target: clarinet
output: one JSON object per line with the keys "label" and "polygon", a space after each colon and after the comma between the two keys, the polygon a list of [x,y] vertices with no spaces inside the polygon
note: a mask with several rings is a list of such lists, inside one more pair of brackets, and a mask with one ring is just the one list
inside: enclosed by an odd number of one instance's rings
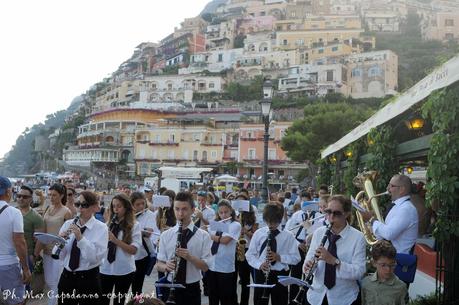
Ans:
{"label": "clarinet", "polygon": [[[266,251],[265,262],[267,262],[267,265],[268,267],[266,271],[263,271],[265,278],[264,285],[268,285],[268,281],[270,273],[271,267],[271,263],[269,259],[269,255],[271,251],[271,246],[270,248],[271,242],[271,235],[269,230],[268,235],[266,247]],[[261,298],[262,299],[269,299],[269,293],[267,288],[263,288],[263,292]]]}
{"label": "clarinet", "polygon": [[116,213],[114,213],[114,214],[111,220],[110,219],[110,224],[109,231],[111,232],[115,226],[116,225],[118,224],[118,218]]}
{"label": "clarinet", "polygon": [[[317,267],[318,259],[315,255],[313,260],[312,265],[307,274],[303,274],[303,280],[304,280],[310,285],[312,284],[314,276],[314,273]],[[291,304],[295,305],[299,305],[303,304],[303,301],[305,292],[305,288],[306,287],[302,286],[295,297],[292,301]],[[331,232],[331,223],[327,228],[327,229],[320,243],[319,247],[323,247],[329,236]]]}
{"label": "clarinet", "polygon": [[[178,267],[180,262],[180,258],[176,253],[174,258],[175,264],[175,266],[173,271],[171,272],[172,274],[171,284],[174,284],[176,280],[176,275],[178,271]],[[168,300],[167,298],[166,305],[176,305],[175,288],[171,287],[169,291]],[[175,250],[176,250],[181,247],[182,231],[182,222],[178,220],[178,228],[176,245]]]}
{"label": "clarinet", "polygon": [[[58,260],[60,256],[60,254],[65,245],[64,243],[56,243],[52,250],[51,258]],[[80,214],[78,213],[74,219],[72,223],[73,224],[77,224],[80,218]],[[66,240],[68,240],[71,233],[70,229],[66,231],[67,235],[63,238]]]}

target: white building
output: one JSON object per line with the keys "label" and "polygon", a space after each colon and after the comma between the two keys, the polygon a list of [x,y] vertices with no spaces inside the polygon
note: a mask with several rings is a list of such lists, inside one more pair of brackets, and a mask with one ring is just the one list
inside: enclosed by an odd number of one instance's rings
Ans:
{"label": "white building", "polygon": [[179,69],[179,74],[186,74],[199,73],[206,70],[214,73],[218,73],[227,69],[230,69],[236,60],[237,57],[242,55],[243,51],[242,47],[237,49],[219,50],[198,53],[190,55],[190,63],[188,67]]}
{"label": "white building", "polygon": [[278,90],[279,94],[286,93],[298,93],[313,96],[322,96],[328,93],[336,92],[340,93],[347,94],[347,71],[345,66],[341,64],[323,65],[312,65],[306,64],[288,68],[288,76],[279,79]]}

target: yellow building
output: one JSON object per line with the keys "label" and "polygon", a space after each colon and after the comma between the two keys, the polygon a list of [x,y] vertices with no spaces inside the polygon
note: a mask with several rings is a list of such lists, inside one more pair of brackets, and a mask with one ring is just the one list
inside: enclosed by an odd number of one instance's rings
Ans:
{"label": "yellow building", "polygon": [[276,37],[276,44],[278,49],[284,50],[293,49],[304,46],[310,48],[321,46],[324,46],[331,42],[335,43],[340,42],[350,41],[355,38],[359,38],[361,33],[365,30],[362,29],[351,29],[347,30],[310,30],[288,31],[278,31]]}

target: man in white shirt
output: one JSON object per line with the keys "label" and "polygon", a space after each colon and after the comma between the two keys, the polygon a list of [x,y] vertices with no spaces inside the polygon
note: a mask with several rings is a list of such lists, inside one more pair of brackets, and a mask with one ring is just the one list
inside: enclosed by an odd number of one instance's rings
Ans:
{"label": "man in white shirt", "polygon": [[[260,284],[268,283],[276,285],[272,288],[255,288],[254,297],[254,305],[267,305],[269,301],[269,294],[271,297],[271,305],[284,305],[288,303],[288,288],[278,283],[278,276],[282,275],[285,276],[289,274],[289,265],[296,265],[301,259],[298,247],[298,243],[292,233],[288,231],[281,231],[280,226],[284,213],[284,209],[282,205],[274,204],[267,204],[264,209],[263,214],[263,219],[268,225],[259,229],[254,233],[248,250],[246,254],[247,263],[255,269],[255,283]],[[268,299],[262,296],[268,294]]]}
{"label": "man in white shirt", "polygon": [[324,226],[317,229],[314,233],[305,261],[303,268],[304,273],[307,274],[314,264],[313,261],[317,260],[313,269],[313,276],[312,288],[307,291],[307,300],[312,305],[328,304],[333,305],[355,305],[360,303],[358,280],[362,278],[366,270],[366,243],[363,234],[359,231],[350,226],[347,222],[347,218],[350,217],[352,204],[350,200],[341,195],[331,196],[326,211],[331,227],[330,231]]}
{"label": "man in white shirt", "polygon": [[[158,254],[156,267],[158,271],[171,274],[174,274],[174,282],[185,285],[185,289],[175,289],[175,300],[177,305],[201,305],[201,300],[200,289],[201,271],[208,271],[208,263],[211,258],[211,240],[207,232],[194,226],[191,217],[195,210],[192,194],[188,192],[180,192],[175,196],[174,207],[174,213],[177,220],[177,225],[163,232],[160,237],[159,253]],[[181,226],[182,230],[181,235],[182,239],[178,240],[178,231]],[[176,269],[176,257],[179,262]],[[179,241],[181,246],[176,248]]]}
{"label": "man in white shirt", "polygon": [[18,209],[11,207],[8,203],[12,197],[12,185],[8,178],[0,176],[0,301],[4,301],[8,304],[25,304],[24,296],[25,292],[25,284],[30,283],[31,277],[31,273],[28,266],[27,259],[27,249],[23,227],[23,218],[21,213]]}
{"label": "man in white shirt", "polygon": [[[61,252],[59,257],[64,263],[64,268],[59,281],[58,287],[59,297],[58,302],[61,304],[99,305],[102,296],[100,284],[100,280],[99,267],[106,256],[108,240],[108,229],[106,224],[96,219],[94,215],[99,209],[97,197],[93,192],[87,191],[82,191],[75,206],[80,214],[79,218],[71,219],[65,222],[60,230],[59,235],[68,238],[67,242]],[[70,297],[73,294],[77,296],[74,298]]]}
{"label": "man in white shirt", "polygon": [[375,236],[379,239],[385,239],[391,241],[393,245],[396,249],[397,253],[412,253],[418,234],[419,217],[416,209],[410,200],[411,190],[411,179],[404,175],[394,175],[387,186],[387,190],[390,194],[394,205],[387,215],[384,223],[377,220],[371,212],[361,212],[365,222],[370,222]]}

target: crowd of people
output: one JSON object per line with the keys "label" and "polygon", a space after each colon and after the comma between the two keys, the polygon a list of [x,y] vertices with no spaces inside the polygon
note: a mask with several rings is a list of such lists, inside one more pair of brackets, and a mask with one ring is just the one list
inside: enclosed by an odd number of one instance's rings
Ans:
{"label": "crowd of people", "polygon": [[[131,192],[128,188],[117,194],[104,206],[96,193],[87,190],[77,191],[72,186],[57,183],[50,186],[47,195],[49,204],[42,202],[32,209],[32,197],[35,190],[23,184],[17,192],[15,206],[12,201],[12,185],[6,177],[0,177],[0,288],[3,302],[7,304],[24,304],[33,293],[30,285],[33,271],[39,263],[43,265],[44,278],[48,291],[48,305],[63,304],[167,304],[200,305],[202,294],[208,296],[210,305],[254,305],[317,304],[406,304],[409,282],[400,280],[394,272],[397,265],[397,254],[412,255],[418,232],[418,219],[417,212],[410,200],[411,182],[407,176],[395,175],[386,188],[394,204],[383,223],[370,211],[361,211],[362,217],[378,240],[371,248],[371,263],[375,273],[367,273],[367,245],[363,233],[351,225],[352,201],[344,195],[330,195],[328,187],[323,185],[317,192],[311,188],[298,191],[295,187],[288,191],[271,194],[269,203],[263,203],[258,192],[242,189],[237,192],[217,194],[213,188],[176,192],[162,188],[157,192],[170,202],[166,205],[157,205],[152,189]],[[158,273],[157,289],[154,293],[144,290],[144,278]],[[36,237],[37,233],[50,237],[58,236],[66,240],[60,246]],[[288,277],[303,280],[301,285],[284,285],[280,279]],[[234,201],[242,201],[247,204],[245,208],[234,208]]]}

